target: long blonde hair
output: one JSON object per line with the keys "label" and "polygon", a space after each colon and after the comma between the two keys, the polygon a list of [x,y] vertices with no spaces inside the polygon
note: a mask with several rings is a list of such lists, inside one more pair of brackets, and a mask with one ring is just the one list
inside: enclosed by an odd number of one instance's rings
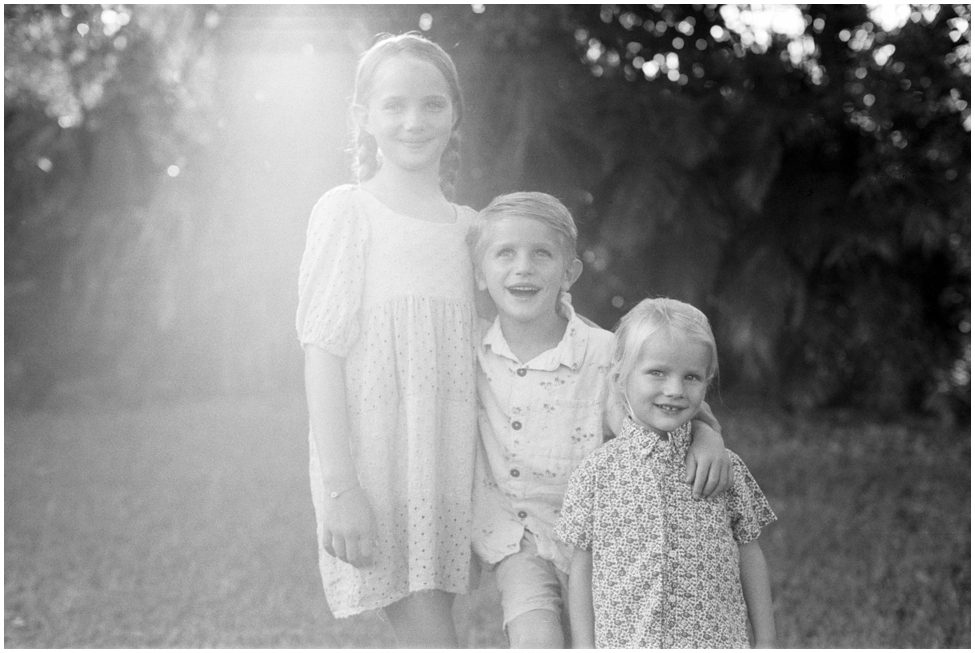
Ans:
{"label": "long blonde hair", "polygon": [[[440,172],[441,188],[448,199],[453,199],[460,163],[460,145],[461,141],[459,129],[463,114],[463,102],[458,73],[450,56],[438,45],[415,31],[398,35],[382,34],[374,44],[360,57],[356,74],[353,101],[353,107],[366,105],[372,92],[375,74],[382,63],[395,56],[408,55],[432,64],[442,73],[449,86],[454,114],[453,130],[440,162]],[[358,183],[367,180],[376,174],[381,165],[378,155],[378,147],[374,137],[359,127],[357,121],[352,120],[353,138],[353,173]]]}

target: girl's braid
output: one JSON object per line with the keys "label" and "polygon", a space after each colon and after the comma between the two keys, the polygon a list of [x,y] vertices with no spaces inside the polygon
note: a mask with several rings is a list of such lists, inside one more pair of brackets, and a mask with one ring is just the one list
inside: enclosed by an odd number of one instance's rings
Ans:
{"label": "girl's braid", "polygon": [[[454,129],[440,161],[439,173],[441,178],[441,189],[448,198],[453,199],[454,192],[460,165],[460,136],[457,130],[463,114],[463,101],[457,71],[451,58],[441,47],[416,32],[398,35],[382,34],[374,45],[361,56],[357,68],[352,107],[365,107],[368,103],[377,69],[387,58],[403,55],[410,55],[432,64],[442,73],[449,87],[455,115]],[[357,181],[362,182],[374,176],[382,164],[381,157],[375,138],[354,124],[352,149],[353,160],[352,171]]]}
{"label": "girl's braid", "polygon": [[461,138],[459,130],[455,128],[441,157],[439,171],[441,188],[444,194],[449,200],[453,200],[455,196],[456,184],[461,163]]}
{"label": "girl's braid", "polygon": [[374,176],[379,168],[378,146],[375,138],[365,130],[356,128],[355,133],[355,141],[353,147],[353,157],[352,172],[358,184]]}

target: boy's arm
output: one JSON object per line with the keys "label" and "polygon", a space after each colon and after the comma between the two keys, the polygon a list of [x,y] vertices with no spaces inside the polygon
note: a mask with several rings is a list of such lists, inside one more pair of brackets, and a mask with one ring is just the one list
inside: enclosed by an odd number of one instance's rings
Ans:
{"label": "boy's arm", "polygon": [[574,552],[571,560],[570,567],[568,597],[568,608],[572,648],[578,648],[591,649],[595,648],[594,635],[594,615],[592,593],[592,557],[591,552],[574,547]]}
{"label": "boy's arm", "polygon": [[776,648],[776,638],[770,584],[767,565],[761,548],[757,539],[739,546],[741,582],[749,619],[751,624],[755,648]]}
{"label": "boy's arm", "polygon": [[722,434],[722,429],[711,408],[707,401],[703,401],[693,420],[702,422],[720,435]]}
{"label": "boy's arm", "polygon": [[726,491],[731,485],[731,461],[726,451],[721,432],[721,428],[707,402],[703,402],[700,409],[692,422],[692,442],[685,460],[686,471],[684,481],[693,484],[693,495],[695,499],[706,498],[714,494]]}

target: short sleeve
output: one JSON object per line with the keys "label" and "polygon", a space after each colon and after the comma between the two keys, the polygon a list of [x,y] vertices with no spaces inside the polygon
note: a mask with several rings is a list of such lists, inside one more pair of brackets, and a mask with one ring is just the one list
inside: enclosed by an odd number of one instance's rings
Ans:
{"label": "short sleeve", "polygon": [[346,356],[358,336],[359,328],[358,315],[362,300],[366,247],[368,239],[368,225],[356,207],[353,186],[347,185],[331,189],[314,206],[308,224],[305,248],[299,269],[298,300],[296,323],[298,338],[302,345],[315,345],[341,357]]}
{"label": "short sleeve", "polygon": [[593,532],[595,496],[595,478],[591,455],[579,465],[570,476],[559,518],[554,531],[556,537],[568,544],[587,551],[591,550]]}
{"label": "short sleeve", "polygon": [[760,487],[740,457],[729,451],[733,467],[733,483],[729,491],[728,509],[730,514],[733,537],[738,544],[745,544],[758,538],[762,528],[772,523],[777,519]]}

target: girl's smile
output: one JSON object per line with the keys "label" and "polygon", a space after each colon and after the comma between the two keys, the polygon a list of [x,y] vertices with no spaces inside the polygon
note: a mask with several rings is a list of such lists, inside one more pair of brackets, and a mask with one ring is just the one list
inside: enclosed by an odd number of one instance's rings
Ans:
{"label": "girl's smile", "polygon": [[690,338],[680,333],[669,333],[665,330],[660,330],[651,335],[643,344],[635,366],[625,382],[624,389],[633,419],[661,433],[670,432],[692,419],[699,409],[705,397],[707,386],[707,375],[711,361],[711,351],[705,343]]}
{"label": "girl's smile", "polygon": [[391,165],[405,170],[438,173],[440,160],[453,131],[455,117],[449,84],[440,71],[431,63],[409,56],[390,58],[377,69],[375,84],[366,106],[358,108],[356,114],[362,128],[375,138],[384,165]]}

